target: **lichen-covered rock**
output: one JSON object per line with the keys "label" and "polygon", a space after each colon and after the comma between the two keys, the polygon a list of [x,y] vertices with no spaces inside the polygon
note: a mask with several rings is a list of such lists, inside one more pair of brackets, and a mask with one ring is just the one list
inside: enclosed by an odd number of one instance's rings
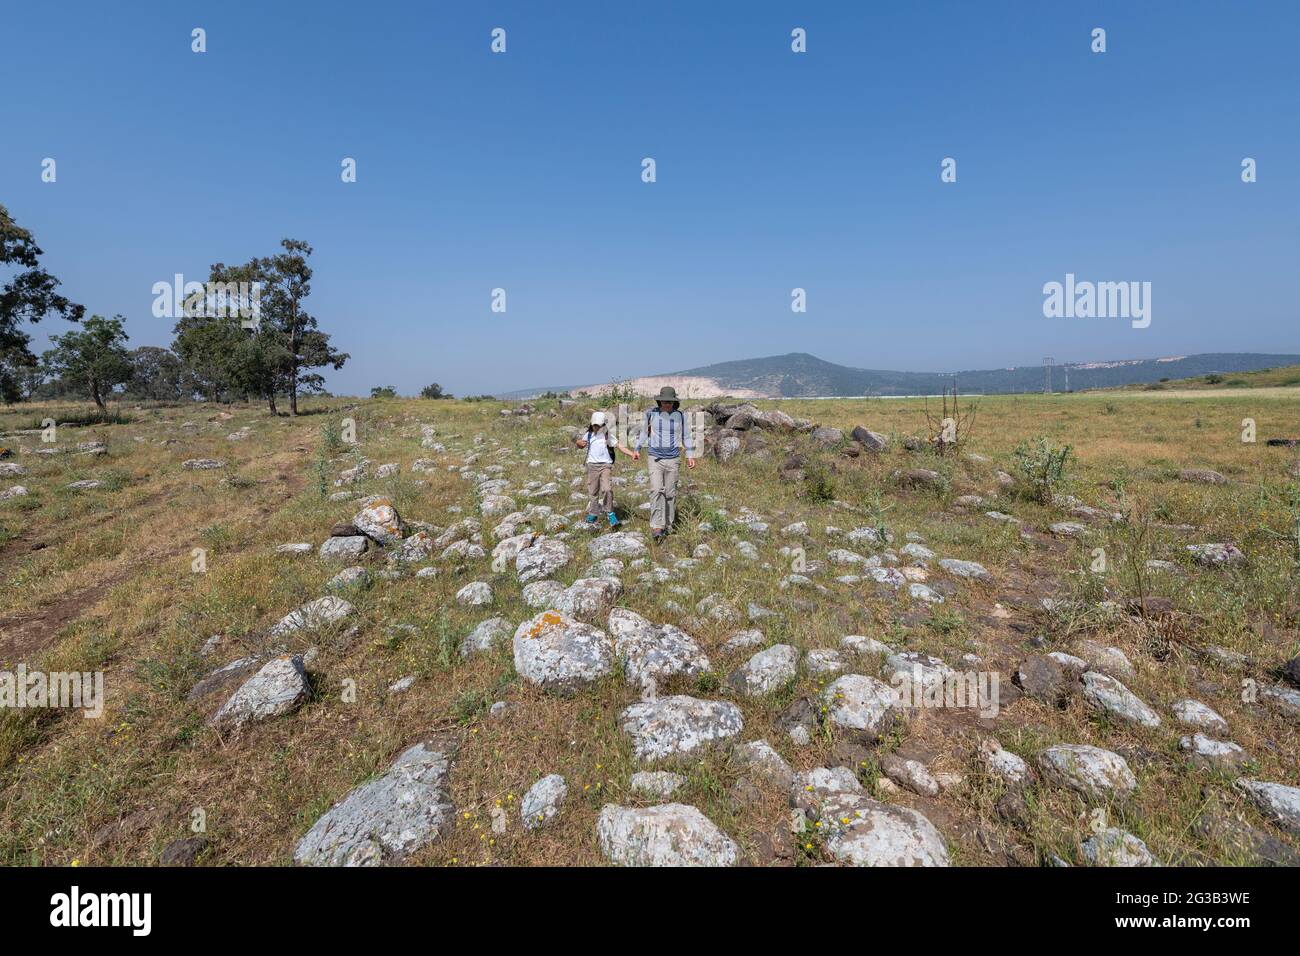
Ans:
{"label": "lichen-covered rock", "polygon": [[1263,813],[1284,829],[1294,834],[1300,835],[1300,788],[1288,786],[1282,784],[1245,778],[1241,778],[1236,781],[1236,788],[1248,796]]}
{"label": "lichen-covered rock", "polygon": [[597,836],[602,852],[613,863],[625,866],[735,866],[739,859],[739,849],[735,843],[695,807],[682,804],[668,804],[644,808],[633,808],[610,804],[602,808],[597,825]]}
{"label": "lichen-covered rock", "polygon": [[1152,728],[1159,726],[1161,722],[1158,715],[1119,681],[1108,675],[1093,671],[1083,674],[1083,697],[1087,704],[1095,709],[1102,710],[1129,722]]}
{"label": "lichen-covered rock", "polygon": [[1250,759],[1242,747],[1233,742],[1216,740],[1198,733],[1182,737],[1179,743],[1180,750],[1187,754],[1192,765],[1197,767],[1227,771],[1237,769]]}
{"label": "lichen-covered rock", "polygon": [[1109,796],[1126,796],[1136,789],[1137,781],[1125,760],[1116,753],[1089,745],[1065,744],[1046,748],[1038,756],[1039,768],[1045,780],[1052,785],[1068,788],[1088,797],[1103,799]]}
{"label": "lichen-covered rock", "polygon": [[539,538],[534,540],[530,546],[519,551],[515,559],[516,572],[519,583],[524,584],[549,577],[572,560],[572,553],[564,541],[554,538]]}
{"label": "lichen-covered rock", "polygon": [[525,680],[552,692],[566,694],[612,673],[614,666],[614,645],[609,635],[595,627],[553,610],[547,610],[520,624],[513,635],[513,649],[516,672]]}
{"label": "lichen-covered rock", "polygon": [[1223,734],[1228,732],[1228,725],[1225,719],[1210,707],[1202,702],[1190,699],[1181,699],[1171,704],[1171,710],[1178,721],[1184,725],[1213,733]]}
{"label": "lichen-covered rock", "polygon": [[217,470],[226,467],[226,461],[219,459],[201,458],[199,459],[190,459],[183,462],[182,467],[186,470]]}
{"label": "lichen-covered rock", "polygon": [[564,777],[558,774],[551,774],[541,779],[526,792],[520,804],[521,819],[525,828],[529,830],[536,830],[550,821],[559,811],[568,794],[568,788]]}
{"label": "lichen-covered rock", "polygon": [[638,614],[625,608],[614,608],[609,613],[607,627],[614,640],[617,657],[622,661],[627,682],[634,685],[644,685],[651,680],[657,681],[676,675],[696,676],[709,670],[710,662],[691,635],[670,624],[654,624]]}
{"label": "lichen-covered rock", "polygon": [[608,577],[580,578],[557,596],[553,604],[556,610],[580,619],[595,620],[603,618],[622,592],[622,583],[618,578]]}
{"label": "lichen-covered rock", "polygon": [[1096,866],[1119,867],[1152,867],[1161,865],[1143,841],[1127,831],[1112,827],[1104,829],[1081,843],[1082,854],[1089,864]]}
{"label": "lichen-covered rock", "polygon": [[998,741],[986,738],[981,745],[981,756],[985,767],[990,774],[1013,786],[1021,784],[1027,780],[1029,771],[1025,762],[1017,755],[1002,748]]}
{"label": "lichen-covered rock", "polygon": [[667,770],[642,770],[633,774],[628,781],[628,785],[637,792],[649,797],[668,798],[686,785],[686,778],[679,773],[673,773]]}
{"label": "lichen-covered rock", "polygon": [[323,559],[344,562],[353,562],[362,556],[368,548],[370,539],[362,534],[352,536],[330,537],[323,542],[319,549],[319,556]]}
{"label": "lichen-covered rock", "polygon": [[458,604],[471,607],[491,604],[494,599],[493,591],[489,583],[484,581],[476,581],[465,585],[456,592],[455,599]]}
{"label": "lichen-covered rock", "polygon": [[271,637],[281,637],[299,630],[314,630],[339,622],[355,613],[355,608],[350,602],[335,596],[325,596],[306,603],[288,614],[270,630]]}
{"label": "lichen-covered rock", "polygon": [[620,716],[620,725],[632,740],[634,754],[639,761],[652,761],[670,759],[733,743],[743,730],[744,724],[740,709],[730,702],[701,700],[684,694],[638,702],[625,709]]}
{"label": "lichen-covered rock", "polygon": [[410,853],[438,839],[452,826],[454,811],[448,787],[452,756],[450,748],[431,741],[414,745],[402,753],[383,776],[358,786],[317,820],[295,849],[294,860],[301,865],[370,866],[400,861]]}
{"label": "lichen-covered rock", "polygon": [[817,768],[807,773],[796,775],[791,790],[791,802],[817,823],[826,850],[836,862],[857,866],[949,866],[949,858],[945,840],[931,821],[918,811],[879,802],[868,797],[852,773],[845,768]]}
{"label": "lichen-covered rock", "polygon": [[797,676],[799,654],[797,649],[788,644],[776,644],[757,653],[729,677],[728,683],[735,691],[745,696],[753,697],[772,693],[784,687]]}
{"label": "lichen-covered rock", "polygon": [[480,622],[462,641],[459,647],[460,654],[464,657],[468,657],[473,654],[487,652],[511,635],[512,625],[505,618],[493,617]]}
{"label": "lichen-covered rock", "polygon": [[389,499],[380,497],[374,500],[359,511],[352,519],[352,525],[365,535],[383,545],[393,544],[401,539],[404,533],[404,525],[394,506]]}
{"label": "lichen-covered rock", "polygon": [[311,696],[311,689],[301,657],[286,655],[273,659],[245,681],[209,720],[209,725],[222,730],[240,730],[248,724],[288,714],[297,708]]}
{"label": "lichen-covered rock", "polygon": [[521,597],[527,606],[534,609],[544,609],[553,608],[560,597],[566,590],[564,586],[558,582],[550,580],[541,580],[527,584],[521,590]]}
{"label": "lichen-covered rock", "polygon": [[956,577],[985,581],[991,580],[992,576],[983,565],[978,562],[944,558],[939,561],[940,567]]}
{"label": "lichen-covered rock", "polygon": [[597,560],[611,557],[636,558],[643,556],[648,552],[644,537],[640,532],[626,531],[619,531],[600,535],[588,542],[588,549],[592,558]]}
{"label": "lichen-covered rock", "polygon": [[1214,568],[1239,566],[1245,562],[1245,555],[1234,545],[1226,543],[1187,544],[1186,548],[1193,560],[1202,566]]}
{"label": "lichen-covered rock", "polygon": [[822,690],[821,699],[828,721],[837,729],[868,742],[874,742],[891,728],[898,714],[896,693],[894,689],[877,678],[849,673],[838,678]]}
{"label": "lichen-covered rock", "polygon": [[782,789],[788,789],[792,784],[794,773],[790,766],[765,739],[747,743],[737,748],[736,757],[738,763],[747,769],[752,776],[760,777],[770,781]]}

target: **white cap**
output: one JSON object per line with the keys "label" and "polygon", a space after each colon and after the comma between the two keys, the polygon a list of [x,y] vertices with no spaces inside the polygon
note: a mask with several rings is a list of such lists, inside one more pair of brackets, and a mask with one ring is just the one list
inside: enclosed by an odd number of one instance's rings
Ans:
{"label": "white cap", "polygon": [[605,412],[597,411],[592,413],[590,423],[594,426],[604,426],[606,423],[606,417]]}

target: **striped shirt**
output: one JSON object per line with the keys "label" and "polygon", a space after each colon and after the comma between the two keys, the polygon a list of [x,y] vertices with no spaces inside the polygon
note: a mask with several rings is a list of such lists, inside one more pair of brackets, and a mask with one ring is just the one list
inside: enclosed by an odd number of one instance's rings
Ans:
{"label": "striped shirt", "polygon": [[642,431],[635,447],[637,451],[648,446],[650,456],[657,459],[674,458],[679,457],[679,445],[684,445],[689,458],[696,458],[694,443],[683,412],[678,409],[665,413],[656,408],[652,408],[644,415]]}

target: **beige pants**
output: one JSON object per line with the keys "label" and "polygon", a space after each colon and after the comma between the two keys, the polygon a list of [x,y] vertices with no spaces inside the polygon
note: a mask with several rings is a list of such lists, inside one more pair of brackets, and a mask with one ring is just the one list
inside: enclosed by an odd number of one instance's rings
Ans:
{"label": "beige pants", "polygon": [[658,459],[650,457],[648,462],[650,482],[652,513],[650,524],[652,528],[666,530],[671,528],[675,520],[675,502],[680,458]]}
{"label": "beige pants", "polygon": [[587,515],[597,515],[613,511],[612,476],[612,464],[587,464],[586,489],[588,497]]}

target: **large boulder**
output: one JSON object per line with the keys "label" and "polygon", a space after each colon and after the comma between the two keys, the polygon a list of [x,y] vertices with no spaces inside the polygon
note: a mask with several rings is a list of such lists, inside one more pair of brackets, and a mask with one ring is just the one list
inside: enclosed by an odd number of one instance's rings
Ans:
{"label": "large boulder", "polygon": [[301,657],[285,655],[274,659],[266,664],[244,683],[218,710],[208,721],[211,726],[220,730],[237,731],[250,724],[290,713],[311,697],[311,688]]}
{"label": "large boulder", "polygon": [[609,804],[602,808],[597,825],[597,836],[603,854],[613,863],[624,866],[735,866],[739,860],[739,849],[734,842],[695,807],[682,804],[666,804],[642,809]]}
{"label": "large boulder", "polygon": [[826,850],[836,862],[857,866],[949,866],[949,858],[945,840],[927,817],[915,810],[876,801],[868,797],[852,773],[845,768],[817,768],[806,773],[796,775],[791,788],[791,802],[816,824]]}
{"label": "large boulder", "polygon": [[451,748],[432,741],[419,743],[403,752],[384,775],[358,786],[317,820],[295,849],[294,858],[298,864],[336,866],[371,866],[400,861],[412,852],[440,838],[453,824],[454,812],[448,784],[452,758]]}
{"label": "large boulder", "polygon": [[634,558],[643,557],[647,551],[644,535],[639,532],[627,531],[619,531],[600,535],[588,542],[588,549],[592,558],[598,560],[611,557]]}
{"label": "large boulder", "polygon": [[674,758],[732,744],[742,731],[744,724],[740,709],[730,702],[703,700],[684,695],[679,695],[638,702],[625,709],[620,718],[621,727],[631,737],[635,756],[640,761],[654,761]]}
{"label": "large boulder", "polygon": [[352,524],[363,534],[383,545],[391,544],[400,540],[404,533],[404,525],[391,501],[382,497],[374,500],[359,511],[352,520]]}
{"label": "large boulder", "polygon": [[1125,760],[1116,753],[1088,745],[1064,744],[1045,748],[1038,756],[1039,769],[1047,783],[1073,790],[1087,797],[1102,799],[1113,796],[1125,797],[1136,789],[1137,781]]}
{"label": "large boulder", "polygon": [[858,674],[847,674],[837,678],[822,691],[821,700],[826,719],[833,727],[853,738],[869,742],[875,742],[892,727],[898,715],[898,696],[894,688],[878,679]]}
{"label": "large boulder", "polygon": [[538,538],[533,541],[530,546],[519,551],[515,559],[516,572],[519,583],[524,584],[551,577],[554,573],[571,561],[574,555],[564,541],[553,538]]}
{"label": "large boulder", "polygon": [[654,624],[635,612],[624,608],[615,608],[610,611],[607,621],[608,630],[614,639],[616,654],[622,662],[627,683],[640,686],[678,675],[693,677],[710,670],[710,662],[691,635],[670,624]]}
{"label": "large boulder", "polygon": [[292,611],[279,621],[270,631],[271,637],[282,637],[300,630],[313,630],[335,624],[355,613],[355,608],[350,602],[335,596],[325,596],[309,602]]}
{"label": "large boulder", "polygon": [[618,578],[612,577],[579,578],[554,600],[554,609],[576,618],[594,620],[603,618],[622,592],[622,583]]}
{"label": "large boulder", "polygon": [[751,697],[772,693],[786,686],[797,676],[799,653],[795,647],[785,644],[778,644],[758,652],[732,674],[728,680],[729,685],[738,693]]}
{"label": "large boulder", "polygon": [[547,610],[520,624],[512,637],[515,668],[521,678],[546,690],[563,694],[573,693],[580,687],[610,675],[614,666],[614,647],[609,635],[597,628],[554,610]]}

